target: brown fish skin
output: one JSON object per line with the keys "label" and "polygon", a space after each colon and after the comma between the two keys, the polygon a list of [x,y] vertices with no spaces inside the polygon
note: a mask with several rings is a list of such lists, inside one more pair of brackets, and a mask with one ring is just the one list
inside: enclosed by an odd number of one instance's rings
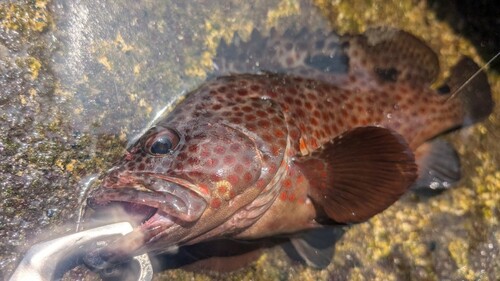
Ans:
{"label": "brown fish skin", "polygon": [[[428,48],[416,38],[390,43],[391,39],[370,43],[371,34],[346,39],[349,44],[340,44],[350,61],[346,73],[334,73],[334,82],[325,82],[327,75],[314,80],[317,69],[303,68],[300,72],[306,77],[299,77],[297,73],[236,74],[210,80],[194,91],[167,116],[142,136],[104,177],[102,185],[90,195],[89,205],[97,210],[113,202],[118,202],[145,220],[134,232],[112,244],[107,250],[116,256],[133,255],[146,251],[163,252],[174,246],[185,245],[222,237],[249,239],[296,232],[332,223],[353,223],[365,220],[388,207],[407,190],[417,175],[412,152],[429,139],[446,130],[462,125],[470,115],[462,98],[449,99],[428,87],[436,73],[434,67],[408,67],[415,56],[432,61]],[[391,53],[377,57],[380,52],[399,44],[409,44],[404,55]],[[488,113],[474,117],[473,122],[485,117]],[[349,164],[352,158],[364,160]],[[336,185],[343,180],[353,184]],[[408,33],[396,33],[407,39]],[[337,170],[350,172],[336,174]],[[363,179],[356,184],[356,177]]]}

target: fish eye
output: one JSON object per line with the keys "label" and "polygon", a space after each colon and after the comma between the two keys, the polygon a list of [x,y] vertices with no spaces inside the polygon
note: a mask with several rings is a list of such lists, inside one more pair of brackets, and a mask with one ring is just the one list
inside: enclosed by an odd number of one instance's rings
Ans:
{"label": "fish eye", "polygon": [[175,131],[171,129],[165,128],[165,129],[156,133],[149,137],[145,144],[145,149],[149,154],[156,155],[163,155],[172,153],[176,148],[179,142],[179,135]]}

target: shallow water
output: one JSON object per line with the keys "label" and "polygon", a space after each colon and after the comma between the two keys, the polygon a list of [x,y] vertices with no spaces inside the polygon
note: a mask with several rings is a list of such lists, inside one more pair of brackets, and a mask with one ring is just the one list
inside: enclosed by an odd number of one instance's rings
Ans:
{"label": "shallow water", "polygon": [[[255,27],[265,33],[273,27],[284,30],[290,27],[331,28],[341,33],[363,31],[367,26],[388,25],[402,28],[422,38],[439,54],[443,74],[463,53],[480,62],[476,49],[444,23],[440,22],[423,1],[388,1],[383,5],[372,5],[371,1],[296,1],[292,0],[243,2],[239,1],[58,1],[21,1],[0,4],[0,206],[0,279],[8,277],[24,252],[35,242],[75,229],[82,190],[89,178],[106,170],[121,154],[127,142],[140,132],[161,109],[201,83],[211,67],[210,61],[221,38],[229,40],[236,31],[245,39]],[[447,136],[456,145],[462,160],[464,178],[456,189],[430,198],[409,195],[382,214],[365,223],[352,227],[338,244],[334,261],[326,270],[318,271],[290,262],[281,249],[270,250],[253,265],[225,278],[237,280],[312,280],[323,279],[346,280],[461,280],[497,280],[500,276],[500,229],[498,221],[500,200],[499,143],[500,111],[497,105],[494,114],[482,124]],[[157,279],[208,279],[214,276],[175,270],[158,274]],[[500,99],[500,77],[490,71],[489,77],[497,104]]]}

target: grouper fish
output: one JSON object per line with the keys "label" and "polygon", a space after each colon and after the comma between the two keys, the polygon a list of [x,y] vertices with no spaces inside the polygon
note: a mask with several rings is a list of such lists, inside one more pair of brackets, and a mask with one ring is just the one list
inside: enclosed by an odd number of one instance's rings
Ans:
{"label": "grouper fish", "polygon": [[173,251],[179,247],[225,238],[245,240],[290,235],[298,252],[309,265],[323,267],[328,264],[314,249],[314,239],[329,240],[328,235],[319,236],[309,231],[362,222],[383,211],[409,190],[419,188],[446,189],[460,179],[460,167],[456,152],[449,143],[433,139],[439,134],[481,121],[491,113],[493,106],[489,84],[483,72],[464,84],[479,68],[470,58],[462,58],[451,70],[450,76],[441,87],[430,87],[439,73],[438,57],[426,44],[408,32],[387,28],[373,28],[362,34],[340,36],[334,33],[300,31],[280,33],[273,31],[265,37],[255,30],[246,42],[237,36],[228,44],[222,42],[214,59],[214,71],[211,76],[130,146],[123,157],[102,177],[101,183],[89,196],[87,205],[98,213],[117,206],[126,214],[117,220],[131,220],[136,224],[135,230],[100,250],[99,255],[108,261],[119,261],[144,252],[157,253]]}

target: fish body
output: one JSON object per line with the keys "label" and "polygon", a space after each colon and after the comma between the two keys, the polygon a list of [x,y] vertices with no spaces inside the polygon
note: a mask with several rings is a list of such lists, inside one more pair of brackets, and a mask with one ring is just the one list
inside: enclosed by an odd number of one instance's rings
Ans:
{"label": "fish body", "polygon": [[[170,113],[142,136],[129,148],[126,154],[103,178],[102,183],[90,196],[89,205],[97,211],[119,205],[138,225],[134,231],[106,249],[116,256],[134,255],[144,251],[162,252],[176,246],[189,245],[220,238],[251,239],[290,234],[331,225],[361,222],[386,209],[411,187],[417,178],[443,185],[458,179],[457,171],[449,168],[430,180],[421,175],[457,160],[453,150],[440,156],[443,160],[442,166],[434,167],[436,152],[427,146],[428,141],[444,131],[479,121],[491,113],[492,103],[488,84],[484,74],[451,99],[451,93],[463,82],[464,73],[478,69],[470,59],[463,59],[452,71],[452,76],[439,91],[429,88],[439,70],[436,55],[422,42],[406,32],[390,29],[375,29],[360,35],[343,37],[317,34],[312,37],[305,32],[266,39],[255,33],[247,44],[235,39],[232,46],[222,45],[220,52],[226,51],[228,56],[215,58],[218,69],[215,76],[193,91]],[[239,64],[235,58],[243,55],[249,58]]]}

